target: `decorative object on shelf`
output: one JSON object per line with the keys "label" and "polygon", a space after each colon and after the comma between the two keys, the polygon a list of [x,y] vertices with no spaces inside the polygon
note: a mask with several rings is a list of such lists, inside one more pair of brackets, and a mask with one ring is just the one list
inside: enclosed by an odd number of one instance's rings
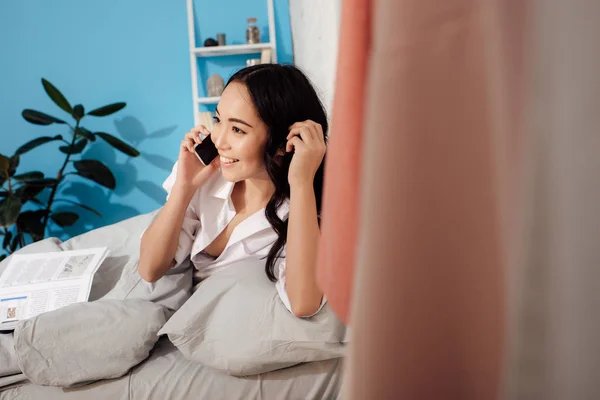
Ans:
{"label": "decorative object on shelf", "polygon": [[271,59],[272,51],[269,47],[269,49],[263,49],[261,52],[260,64],[266,64],[271,63],[272,57]]}
{"label": "decorative object on shelf", "polygon": [[256,44],[260,43],[260,33],[259,29],[256,25],[257,19],[253,17],[247,19],[248,23],[248,25],[246,31],[246,39],[248,44]]}
{"label": "decorative object on shelf", "polygon": [[224,89],[224,80],[221,76],[217,74],[212,74],[209,78],[207,82],[207,86],[208,96],[211,97],[215,97],[220,96]]}
{"label": "decorative object on shelf", "polygon": [[[60,227],[72,226],[79,218],[79,213],[61,210],[63,204],[75,206],[101,217],[99,213],[87,205],[78,203],[66,198],[64,188],[69,186],[73,175],[86,179],[111,190],[116,188],[116,179],[110,169],[101,160],[89,158],[81,153],[89,146],[93,147],[98,138],[129,157],[136,157],[140,155],[139,151],[111,134],[103,132],[93,132],[82,126],[84,117],[86,126],[89,120],[86,116],[101,117],[112,115],[125,107],[127,103],[121,102],[113,103],[87,112],[82,104],[72,105],[59,90],[46,79],[42,78],[43,88],[52,101],[72,118],[74,122],[63,120],[36,110],[28,109],[23,110],[22,115],[27,122],[38,125],[56,125],[68,135],[43,136],[35,138],[19,147],[11,157],[0,154],[0,224],[2,240],[0,250],[0,261],[13,252],[31,242],[42,240],[45,236],[47,226],[51,223]],[[17,172],[22,156],[38,147],[53,142],[63,142],[57,149],[65,155],[55,176],[47,176],[40,171]],[[40,156],[46,159],[50,150]],[[59,203],[57,208],[55,202]]]}
{"label": "decorative object on shelf", "polygon": [[218,42],[213,38],[207,38],[204,42],[204,46],[207,47],[209,47],[218,46]]}
{"label": "decorative object on shelf", "polygon": [[247,67],[251,66],[258,65],[261,63],[261,59],[259,58],[255,58],[251,59],[247,59],[246,61],[246,65]]}
{"label": "decorative object on shelf", "polygon": [[[199,57],[212,58],[211,62],[219,64],[226,60],[225,68],[231,68],[232,63],[244,66],[244,62],[249,58],[260,58],[259,64],[266,63],[277,63],[278,54],[277,49],[274,0],[263,0],[266,4],[266,21],[261,17],[261,24],[265,21],[265,27],[258,28],[258,19],[254,17],[247,18],[247,24],[246,39],[239,43],[233,44],[231,40],[226,41],[226,26],[214,30],[212,34],[215,42],[205,43],[203,48],[202,43],[206,37],[200,35],[196,28],[196,17],[194,11],[196,0],[186,0],[187,10],[188,34],[190,49],[192,96],[194,115],[194,124],[199,125],[202,118],[201,110],[211,109],[218,103],[221,95],[220,85],[213,85],[219,89],[209,89],[208,80],[212,72],[200,71],[202,64],[197,61]],[[247,16],[256,15],[253,11],[249,11]],[[244,57],[231,57],[229,56],[248,55]],[[250,61],[249,65],[258,63],[255,61]],[[225,35],[221,41],[220,34]],[[243,29],[240,24],[239,29]],[[208,30],[207,35],[211,34]],[[203,38],[200,42],[199,37]]]}

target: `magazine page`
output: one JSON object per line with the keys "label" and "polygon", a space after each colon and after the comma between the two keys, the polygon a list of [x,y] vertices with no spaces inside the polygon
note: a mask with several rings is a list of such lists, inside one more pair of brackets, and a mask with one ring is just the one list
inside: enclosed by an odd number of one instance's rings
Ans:
{"label": "magazine page", "polygon": [[17,321],[28,318],[78,302],[87,301],[90,293],[93,276],[107,255],[107,248],[92,248],[92,249],[36,254],[14,255],[6,269],[0,277],[0,330],[5,329],[12,321],[15,326]]}

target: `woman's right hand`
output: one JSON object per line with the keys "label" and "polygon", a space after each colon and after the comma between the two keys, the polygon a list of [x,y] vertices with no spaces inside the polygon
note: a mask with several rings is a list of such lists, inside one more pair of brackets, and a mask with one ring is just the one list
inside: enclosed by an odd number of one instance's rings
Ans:
{"label": "woman's right hand", "polygon": [[197,189],[203,185],[218,169],[221,164],[218,156],[208,166],[204,166],[197,157],[195,153],[194,146],[202,142],[200,138],[200,133],[206,136],[211,134],[204,125],[200,125],[191,129],[185,136],[181,142],[178,160],[178,167],[175,185],[190,189]]}

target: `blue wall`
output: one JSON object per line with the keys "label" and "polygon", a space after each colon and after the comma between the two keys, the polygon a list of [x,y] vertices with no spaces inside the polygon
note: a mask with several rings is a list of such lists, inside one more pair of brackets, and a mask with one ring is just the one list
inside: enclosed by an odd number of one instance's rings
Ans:
{"label": "blue wall", "polygon": [[[99,140],[89,146],[82,156],[101,160],[115,172],[118,187],[112,191],[78,177],[70,176],[69,183],[63,186],[63,197],[89,205],[102,213],[103,219],[79,209],[62,208],[78,212],[81,218],[74,226],[63,231],[51,230],[49,234],[63,238],[156,209],[164,203],[165,193],[160,186],[176,159],[180,140],[193,124],[191,80],[186,9],[186,0],[86,0],[2,0],[0,6],[0,152],[10,157],[20,145],[36,137],[61,134],[69,136],[63,125],[38,126],[27,123],[21,116],[22,109],[31,108],[62,118],[70,118],[47,97],[40,82],[42,76],[57,86],[72,104],[82,103],[87,110],[118,101],[127,101],[127,107],[116,114],[102,118],[86,117],[83,125],[90,130],[108,132],[135,146],[143,154],[137,158],[129,158]],[[264,41],[268,40],[267,9],[266,0],[196,0],[197,43],[201,45],[206,37],[216,37],[217,32],[226,32],[228,44],[243,43],[245,38],[246,17],[257,16]],[[56,143],[51,143],[23,155],[19,172],[39,170],[54,178],[64,158]],[[287,0],[275,0],[279,62],[291,63],[293,59]],[[217,71],[226,79],[245,64],[243,56],[199,60],[201,83],[211,74]]]}

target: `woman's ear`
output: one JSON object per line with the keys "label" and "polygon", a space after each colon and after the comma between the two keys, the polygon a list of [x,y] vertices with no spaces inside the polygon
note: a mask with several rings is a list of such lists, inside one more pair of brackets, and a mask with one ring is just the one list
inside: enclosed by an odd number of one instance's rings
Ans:
{"label": "woman's ear", "polygon": [[274,161],[276,165],[280,166],[282,165],[285,154],[285,150],[281,148],[276,150],[274,155],[273,157],[273,161]]}

